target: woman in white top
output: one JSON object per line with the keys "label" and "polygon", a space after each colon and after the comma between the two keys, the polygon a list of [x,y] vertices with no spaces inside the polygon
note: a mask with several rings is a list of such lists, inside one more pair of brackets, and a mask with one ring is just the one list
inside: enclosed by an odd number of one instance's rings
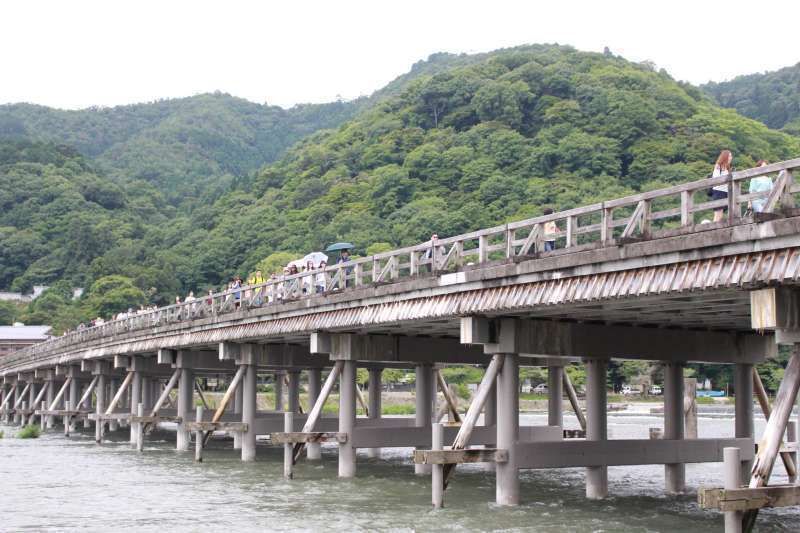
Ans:
{"label": "woman in white top", "polygon": [[[731,173],[733,155],[730,150],[722,150],[718,157],[712,174],[712,178],[726,175]],[[719,185],[713,186],[711,200],[720,200],[728,198],[728,184],[724,183]],[[721,208],[715,209],[713,222],[722,221],[726,207]]]}

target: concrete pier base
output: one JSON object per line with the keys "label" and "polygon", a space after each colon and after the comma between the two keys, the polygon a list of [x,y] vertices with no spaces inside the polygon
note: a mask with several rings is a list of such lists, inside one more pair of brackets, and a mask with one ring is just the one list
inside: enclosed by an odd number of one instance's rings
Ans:
{"label": "concrete pier base", "polygon": [[[382,407],[381,405],[382,377],[382,368],[370,368],[368,382],[368,397],[369,419],[380,419]],[[381,448],[368,448],[367,453],[368,457],[373,458],[379,458],[381,454]]]}
{"label": "concrete pier base", "polygon": [[[735,437],[740,438],[754,438],[753,396],[753,365],[741,363],[735,365],[734,370],[735,408]],[[741,463],[741,478],[749,480],[752,466],[752,461],[746,460]]]}
{"label": "concrete pier base", "polygon": [[[339,424],[339,432],[346,433],[351,436],[355,426],[356,416],[356,361],[348,360],[343,362],[340,378],[340,401]],[[346,478],[354,477],[356,473],[356,451],[349,437],[345,443],[339,443],[339,458],[338,471],[339,477]]]}
{"label": "concrete pier base", "polygon": [[256,436],[255,423],[257,403],[257,390],[256,386],[257,380],[257,367],[253,364],[248,364],[246,368],[242,384],[242,422],[248,424],[248,430],[241,435],[241,455],[242,461],[254,461],[256,457]]}
{"label": "concrete pier base", "polygon": [[[416,404],[415,425],[418,427],[431,427],[432,419],[433,395],[434,377],[432,365],[418,365],[415,369],[416,374],[415,387],[415,394]],[[420,475],[428,475],[431,471],[430,465],[420,464],[415,464],[415,474]]]}
{"label": "concrete pier base", "polygon": [[[308,389],[309,405],[313,406],[320,394],[322,383],[320,368],[313,368],[308,370]],[[307,443],[307,460],[321,460],[321,447],[320,443]]]}
{"label": "concrete pier base", "polygon": [[503,364],[497,379],[497,405],[498,409],[497,428],[497,448],[508,450],[508,462],[496,463],[496,504],[501,505],[519,505],[519,472],[514,450],[519,434],[519,357],[515,354],[505,354]]}
{"label": "concrete pier base", "polygon": [[[587,422],[586,439],[592,441],[601,441],[607,439],[607,394],[606,383],[607,363],[606,359],[591,359],[585,361],[587,376],[587,391],[586,395],[587,409]],[[591,499],[602,499],[608,496],[608,487],[607,466],[586,467],[586,498]]]}
{"label": "concrete pier base", "polygon": [[[684,384],[683,375],[683,365],[679,363],[666,363],[664,367],[664,428],[663,439],[679,440],[684,438],[683,391]],[[665,489],[668,494],[678,494],[685,491],[685,464],[665,464]]]}

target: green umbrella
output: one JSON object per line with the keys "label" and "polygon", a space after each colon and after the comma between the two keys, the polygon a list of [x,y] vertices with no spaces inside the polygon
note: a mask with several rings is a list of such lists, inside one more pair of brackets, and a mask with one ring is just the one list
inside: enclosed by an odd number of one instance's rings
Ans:
{"label": "green umbrella", "polygon": [[330,252],[354,248],[354,245],[352,243],[344,242],[338,242],[340,243],[335,243],[328,246],[325,250],[326,252]]}

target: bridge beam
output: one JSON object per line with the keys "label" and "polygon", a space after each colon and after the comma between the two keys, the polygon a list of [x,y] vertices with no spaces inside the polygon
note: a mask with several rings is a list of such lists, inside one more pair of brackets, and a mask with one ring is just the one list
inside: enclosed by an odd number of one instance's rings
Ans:
{"label": "bridge beam", "polygon": [[[777,348],[771,336],[741,333],[579,323],[537,319],[514,319],[516,326],[513,344],[518,347],[519,353],[550,357],[569,357],[634,359],[685,362],[739,363],[756,363],[777,355]],[[500,342],[500,330],[509,319],[492,319],[480,317],[462,317],[461,322],[461,342],[467,344],[480,344],[487,354],[508,353],[509,341]]]}

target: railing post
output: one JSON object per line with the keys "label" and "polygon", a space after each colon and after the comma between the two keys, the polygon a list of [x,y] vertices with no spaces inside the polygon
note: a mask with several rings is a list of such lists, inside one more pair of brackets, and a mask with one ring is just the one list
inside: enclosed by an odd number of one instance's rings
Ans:
{"label": "railing post", "polygon": [[681,191],[681,226],[693,225],[694,220],[693,215],[693,191]]}
{"label": "railing post", "polygon": [[485,263],[488,259],[488,235],[481,235],[479,237],[479,241],[478,256],[479,254],[478,263]]}
{"label": "railing post", "polygon": [[643,200],[643,207],[640,222],[640,233],[642,237],[649,237],[651,230],[651,222],[650,218],[651,214],[651,200]]}
{"label": "railing post", "polygon": [[505,233],[506,243],[506,258],[508,259],[512,258],[515,254],[514,253],[514,247],[513,243],[515,238],[515,230],[507,228]]}
{"label": "railing post", "polygon": [[418,268],[419,270],[417,253],[415,250],[411,250],[409,258],[409,275],[412,276],[418,274]]}
{"label": "railing post", "polygon": [[[601,241],[606,244],[607,244],[613,241],[613,209],[603,207],[601,214],[602,219],[601,222]],[[537,246],[537,250],[539,249]]]}
{"label": "railing post", "polygon": [[741,186],[741,181],[733,181],[733,174],[729,174],[728,199],[728,219],[732,222],[740,218],[741,216],[739,201]]}
{"label": "railing post", "polygon": [[380,274],[381,269],[380,266],[380,260],[376,258],[373,259],[372,274],[372,279],[373,283],[378,281]]}
{"label": "railing post", "polygon": [[568,216],[566,222],[566,242],[565,247],[567,248],[575,246],[576,240],[577,220],[575,216]]}
{"label": "railing post", "polygon": [[[363,268],[362,263],[356,263],[353,270],[354,276],[354,287],[358,287],[362,286],[363,282],[362,278],[363,274]],[[312,287],[313,285],[313,276],[312,278]]]}

